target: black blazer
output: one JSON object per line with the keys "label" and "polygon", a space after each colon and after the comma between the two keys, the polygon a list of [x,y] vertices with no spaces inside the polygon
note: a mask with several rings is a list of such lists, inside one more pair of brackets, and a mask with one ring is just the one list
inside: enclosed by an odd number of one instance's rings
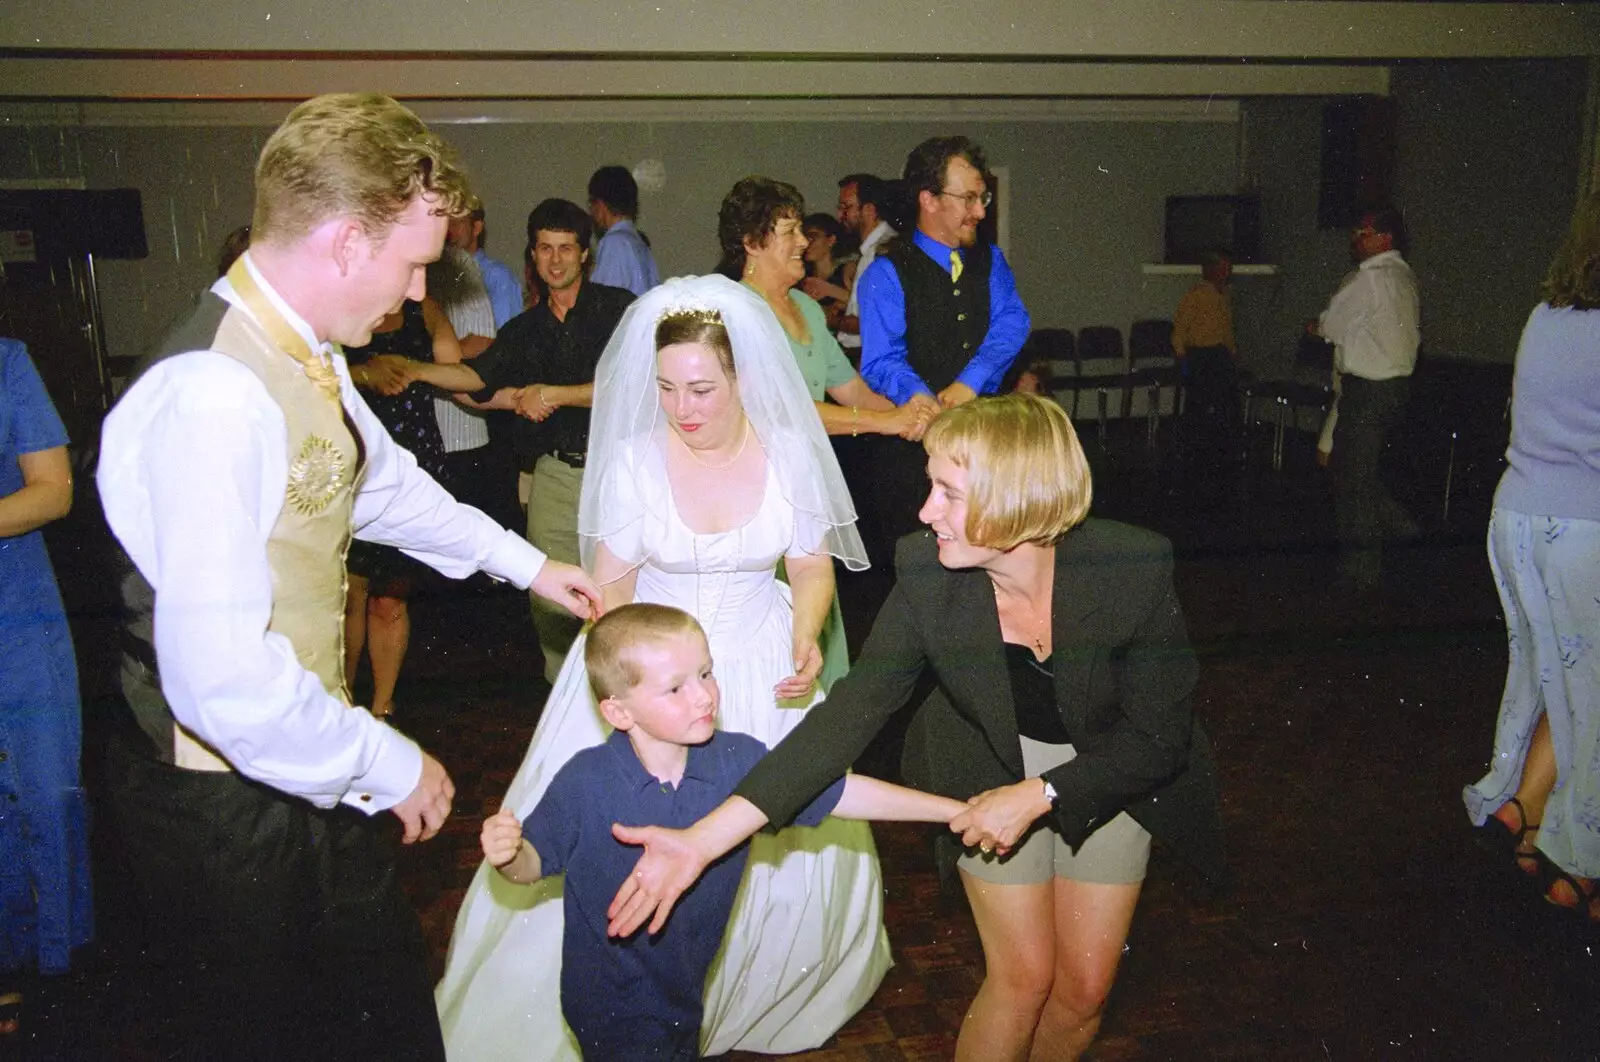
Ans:
{"label": "black blazer", "polygon": [[[1214,884],[1225,880],[1216,772],[1208,741],[1191,714],[1190,696],[1198,674],[1173,584],[1171,545],[1156,533],[1109,521],[1089,519],[1058,544],[1052,614],[1054,680],[1058,707],[1078,756],[1044,774],[1059,795],[1053,821],[1073,848],[1124,809],[1156,837],[1177,847]],[[786,823],[860,755],[890,715],[906,702],[923,670],[931,668],[937,683],[908,729],[902,764],[906,784],[959,799],[1024,779],[1022,755],[992,582],[981,569],[948,570],[939,563],[932,534],[922,531],[899,540],[896,559],[897,581],[852,669],[736,789],[775,823]],[[940,850],[941,869],[947,871],[959,852],[952,834]]]}

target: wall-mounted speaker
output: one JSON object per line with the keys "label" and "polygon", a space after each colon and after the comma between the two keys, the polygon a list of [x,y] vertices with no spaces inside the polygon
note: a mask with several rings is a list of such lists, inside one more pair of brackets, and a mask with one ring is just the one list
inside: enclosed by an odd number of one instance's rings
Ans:
{"label": "wall-mounted speaker", "polygon": [[148,256],[140,193],[135,189],[81,190],[0,190],[0,230],[27,232],[39,261],[55,261],[87,254],[108,258],[140,259]]}
{"label": "wall-mounted speaker", "polygon": [[1395,106],[1388,97],[1358,96],[1334,100],[1323,107],[1322,160],[1318,210],[1319,227],[1326,229],[1350,228],[1366,211],[1390,204],[1395,162]]}

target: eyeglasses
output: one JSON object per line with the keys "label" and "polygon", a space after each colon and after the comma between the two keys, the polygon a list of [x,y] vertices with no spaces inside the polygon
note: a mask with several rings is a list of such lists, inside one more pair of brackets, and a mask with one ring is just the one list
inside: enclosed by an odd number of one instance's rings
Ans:
{"label": "eyeglasses", "polygon": [[936,195],[945,196],[962,201],[969,210],[976,204],[986,209],[990,206],[993,200],[992,193],[987,191],[980,193],[969,192],[965,193],[960,193],[941,191]]}

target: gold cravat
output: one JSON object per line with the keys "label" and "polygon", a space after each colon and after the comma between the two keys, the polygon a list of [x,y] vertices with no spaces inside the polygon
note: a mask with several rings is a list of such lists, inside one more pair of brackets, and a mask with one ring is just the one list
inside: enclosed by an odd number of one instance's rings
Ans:
{"label": "gold cravat", "polygon": [[276,346],[300,365],[307,378],[336,404],[340,404],[339,380],[330,363],[312,351],[302,336],[284,317],[260,288],[241,256],[228,271],[227,277],[234,290]]}
{"label": "gold cravat", "polygon": [[962,262],[958,251],[952,249],[950,252],[950,274],[952,282],[958,282],[961,276],[963,269]]}

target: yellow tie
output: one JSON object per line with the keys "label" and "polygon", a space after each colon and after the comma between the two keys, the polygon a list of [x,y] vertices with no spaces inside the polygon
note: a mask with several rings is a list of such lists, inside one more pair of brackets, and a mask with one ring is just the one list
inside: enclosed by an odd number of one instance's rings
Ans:
{"label": "yellow tie", "polygon": [[958,251],[952,249],[950,253],[950,274],[952,282],[958,282],[963,270],[962,262]]}
{"label": "yellow tie", "polygon": [[275,345],[299,364],[308,379],[336,404],[340,404],[339,380],[331,365],[321,357],[313,353],[301,334],[286,320],[260,288],[241,256],[228,271],[227,277],[233,288]]}

